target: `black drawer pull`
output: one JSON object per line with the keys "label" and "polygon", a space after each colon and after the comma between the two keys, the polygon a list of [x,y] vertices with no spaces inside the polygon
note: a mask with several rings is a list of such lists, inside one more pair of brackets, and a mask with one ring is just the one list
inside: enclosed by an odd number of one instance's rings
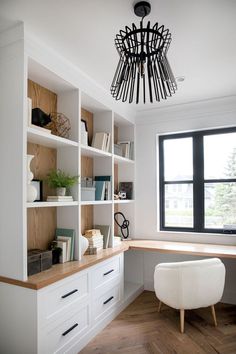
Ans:
{"label": "black drawer pull", "polygon": [[76,292],[78,292],[78,289],[76,289],[60,297],[63,299],[75,293]]}
{"label": "black drawer pull", "polygon": [[114,297],[115,296],[112,296],[109,298],[104,302],[103,303],[104,305],[110,302]]}
{"label": "black drawer pull", "polygon": [[65,336],[75,328],[78,326],[78,323],[75,324],[63,333],[62,332],[62,336]]}
{"label": "black drawer pull", "polygon": [[105,276],[113,272],[115,270],[113,269],[110,270],[103,274],[103,276]]}

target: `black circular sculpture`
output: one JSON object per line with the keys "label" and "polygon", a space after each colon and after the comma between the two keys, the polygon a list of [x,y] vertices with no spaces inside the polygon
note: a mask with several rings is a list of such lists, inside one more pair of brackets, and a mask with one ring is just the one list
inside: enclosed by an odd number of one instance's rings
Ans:
{"label": "black circular sculpture", "polygon": [[[123,238],[126,239],[129,237],[129,220],[126,219],[123,213],[119,212],[115,212],[117,213],[114,213],[114,219],[116,223],[120,228],[121,233]],[[123,222],[121,223],[119,223],[118,217],[121,216],[123,218]]]}

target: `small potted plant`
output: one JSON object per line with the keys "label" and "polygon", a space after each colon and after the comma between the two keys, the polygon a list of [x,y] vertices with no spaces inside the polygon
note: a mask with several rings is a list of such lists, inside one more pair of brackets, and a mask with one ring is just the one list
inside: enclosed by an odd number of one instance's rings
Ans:
{"label": "small potted plant", "polygon": [[67,188],[71,187],[77,183],[78,183],[78,180],[79,176],[72,176],[59,169],[55,170],[52,170],[48,175],[46,180],[50,188],[55,188],[57,192],[57,196],[65,196]]}

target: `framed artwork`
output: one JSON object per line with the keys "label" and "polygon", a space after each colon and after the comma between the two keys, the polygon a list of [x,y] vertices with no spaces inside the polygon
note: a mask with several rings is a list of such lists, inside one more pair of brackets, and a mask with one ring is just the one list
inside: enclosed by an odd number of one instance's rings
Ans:
{"label": "framed artwork", "polygon": [[119,185],[119,190],[120,196],[123,192],[125,197],[126,198],[121,198],[124,199],[132,199],[133,197],[133,182],[120,182]]}
{"label": "framed artwork", "polygon": [[88,132],[87,124],[86,120],[82,119],[81,120],[81,132]]}
{"label": "framed artwork", "polygon": [[31,182],[32,185],[36,188],[37,192],[37,196],[35,201],[43,201],[43,193],[42,184],[42,180],[33,179]]}

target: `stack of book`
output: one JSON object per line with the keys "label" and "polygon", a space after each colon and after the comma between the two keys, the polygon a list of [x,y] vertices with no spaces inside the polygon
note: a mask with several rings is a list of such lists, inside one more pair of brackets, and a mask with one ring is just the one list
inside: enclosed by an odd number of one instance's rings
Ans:
{"label": "stack of book", "polygon": [[95,176],[94,181],[95,179],[95,189],[96,187],[95,194],[95,200],[111,200],[111,176]]}
{"label": "stack of book", "polygon": [[123,157],[133,160],[134,158],[134,142],[130,141],[120,141],[116,144],[121,147],[122,153],[122,157]]}
{"label": "stack of book", "polygon": [[114,247],[120,244],[121,244],[121,237],[119,236],[114,236]]}
{"label": "stack of book", "polygon": [[95,133],[92,142],[92,147],[102,150],[106,152],[110,151],[109,150],[110,145],[111,135],[110,133],[102,132],[97,132],[99,133]]}
{"label": "stack of book", "polygon": [[48,196],[47,198],[47,202],[71,202],[73,201],[73,197],[71,196]]}
{"label": "stack of book", "polygon": [[101,235],[101,233],[99,229],[90,229],[85,231],[85,236],[88,240],[89,244],[89,248],[96,248],[97,251],[99,251],[103,249],[103,235]]}
{"label": "stack of book", "polygon": [[59,262],[62,263],[69,262],[67,261],[72,261],[74,258],[75,238],[75,230],[71,229],[62,229],[58,228],[57,230],[56,228],[56,236],[55,238],[56,242],[56,246],[62,249]]}

